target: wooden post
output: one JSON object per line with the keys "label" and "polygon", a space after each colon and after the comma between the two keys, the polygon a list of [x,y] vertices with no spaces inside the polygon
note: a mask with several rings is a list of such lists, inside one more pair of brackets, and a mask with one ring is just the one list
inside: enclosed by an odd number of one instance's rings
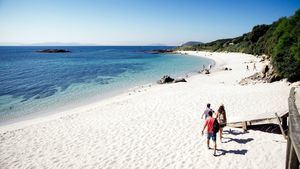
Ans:
{"label": "wooden post", "polygon": [[247,122],[245,120],[243,123],[243,129],[245,133],[247,130]]}
{"label": "wooden post", "polygon": [[278,124],[280,128],[281,132],[285,139],[287,139],[287,137],[285,133],[281,124],[281,120],[277,113],[275,113],[275,115],[277,118]]}
{"label": "wooden post", "polygon": [[287,123],[287,117],[285,115],[282,119],[282,127],[285,129],[287,129],[288,124]]}
{"label": "wooden post", "polygon": [[289,157],[289,160],[288,169],[298,169],[299,167],[299,162],[297,156],[295,152],[295,150],[292,144],[291,145]]}
{"label": "wooden post", "polygon": [[289,164],[290,158],[289,159],[290,155],[290,151],[292,144],[291,146],[291,141],[289,137],[287,138],[287,142],[286,157],[286,163],[285,168],[288,169],[289,168]]}

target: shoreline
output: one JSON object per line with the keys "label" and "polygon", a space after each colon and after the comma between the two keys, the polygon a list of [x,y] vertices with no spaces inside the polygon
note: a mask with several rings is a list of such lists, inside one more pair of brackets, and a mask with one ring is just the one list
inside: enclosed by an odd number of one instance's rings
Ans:
{"label": "shoreline", "polygon": [[[142,84],[134,86],[127,88],[126,87],[118,89],[109,93],[105,94],[105,96],[93,96],[85,100],[80,100],[78,105],[67,105],[67,107],[57,107],[51,110],[44,112],[39,112],[28,115],[24,117],[19,117],[0,124],[0,133],[4,131],[11,130],[16,130],[28,126],[39,123],[57,119],[74,114],[75,113],[79,113],[83,111],[87,111],[94,108],[104,104],[108,101],[108,103],[127,96],[145,89],[149,88],[149,86],[154,87],[162,85],[169,85],[167,84],[159,84],[152,82],[153,83]],[[218,72],[223,70],[222,66],[223,68],[227,64],[225,60],[221,58],[211,58],[212,54],[224,54],[222,53],[230,54],[230,52],[218,52],[196,51],[175,51],[172,53],[182,55],[182,57],[189,56],[200,57],[204,57],[208,59],[212,60],[212,69],[210,69],[210,74]],[[195,76],[205,76],[204,74],[197,72],[187,72],[188,77],[184,77],[185,79],[189,79]],[[233,52],[233,54],[252,55],[248,54],[238,53]],[[201,65],[199,65],[199,69],[201,69]],[[256,63],[259,60],[256,58]],[[93,102],[92,99],[96,99]],[[253,74],[256,72],[252,72]]]}
{"label": "shoreline", "polygon": [[[122,97],[132,93],[135,93],[145,89],[149,88],[149,84],[152,87],[162,85],[167,85],[165,84],[157,84],[157,78],[156,81],[145,83],[140,82],[140,84],[119,88],[112,91],[103,95],[98,95],[90,96],[89,98],[80,100],[76,100],[77,104],[68,104],[64,106],[60,106],[45,110],[39,111],[23,116],[14,118],[4,122],[0,122],[0,133],[7,130],[16,130],[28,126],[42,122],[47,122],[45,121],[57,119],[67,115],[73,114],[72,112],[78,113],[78,110],[82,111],[81,108],[89,109],[89,107],[94,107],[103,102],[109,102],[109,100],[114,100],[114,98]],[[174,52],[174,54],[179,54],[183,57],[189,56],[205,58],[210,59],[214,68],[216,62],[212,59],[203,56],[197,55],[192,55],[186,54],[179,52]],[[189,71],[185,73],[189,77],[183,77],[186,79],[200,74],[196,71]],[[180,77],[182,76],[171,76],[174,78]],[[199,69],[200,69],[202,65],[199,65]],[[206,65],[206,67],[208,66],[210,65]]]}
{"label": "shoreline", "polygon": [[[224,143],[218,143],[218,163],[213,162],[215,158],[206,158],[212,156],[212,152],[206,148],[206,137],[201,135],[203,124],[201,115],[207,103],[210,103],[215,111],[222,102],[225,106],[228,122],[233,121],[239,118],[255,118],[263,116],[269,116],[277,112],[286,111],[288,107],[287,102],[290,86],[285,80],[272,83],[261,83],[242,86],[238,84],[239,80],[260,70],[263,65],[258,59],[251,55],[236,53],[184,52],[188,54],[206,56],[215,61],[216,65],[211,74],[205,75],[201,74],[188,77],[187,83],[175,83],[151,86],[129,96],[129,92],[89,105],[83,106],[51,117],[36,119],[31,122],[20,123],[0,128],[0,136],[2,140],[0,145],[5,153],[0,154],[0,158],[5,160],[0,165],[8,168],[30,166],[38,167],[43,166],[65,168],[72,166],[76,168],[82,167],[111,168],[133,168],[137,167],[144,168],[161,168],[165,166],[169,168],[179,167],[184,168],[200,168],[215,168],[219,166],[227,168],[243,168],[246,163],[249,168],[284,168],[284,163],[281,159],[285,157],[286,142],[281,135],[251,130],[244,134],[238,129],[224,127]],[[245,66],[251,61],[255,62],[257,67],[256,71],[247,71]],[[232,68],[232,71],[224,71],[224,67]]]}

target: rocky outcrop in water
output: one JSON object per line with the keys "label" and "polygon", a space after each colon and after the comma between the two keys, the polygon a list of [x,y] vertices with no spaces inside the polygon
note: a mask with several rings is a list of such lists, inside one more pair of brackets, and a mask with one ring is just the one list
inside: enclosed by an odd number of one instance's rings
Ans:
{"label": "rocky outcrop in water", "polygon": [[39,50],[34,52],[43,53],[65,53],[72,52],[67,50],[61,49],[46,49],[42,50]]}
{"label": "rocky outcrop in water", "polygon": [[179,77],[180,78],[176,78],[174,81],[174,83],[183,82],[187,82],[185,78]]}
{"label": "rocky outcrop in water", "polygon": [[187,82],[186,79],[185,79],[181,77],[175,79],[169,76],[170,75],[166,75],[164,76],[159,80],[157,82],[158,84],[173,83],[183,82]]}
{"label": "rocky outcrop in water", "polygon": [[146,53],[155,54],[167,53],[171,53],[175,51],[172,49],[154,49],[156,50],[145,51]]}
{"label": "rocky outcrop in water", "polygon": [[171,83],[175,80],[174,79],[167,75],[165,75],[156,83],[160,84]]}

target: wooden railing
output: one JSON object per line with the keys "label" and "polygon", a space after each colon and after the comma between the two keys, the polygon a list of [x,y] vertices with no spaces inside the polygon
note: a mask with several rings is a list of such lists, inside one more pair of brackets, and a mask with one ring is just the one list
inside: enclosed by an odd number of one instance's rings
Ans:
{"label": "wooden railing", "polygon": [[[286,160],[286,169],[300,169],[299,163],[300,159],[300,117],[295,101],[296,101],[295,96],[295,89],[293,86],[290,91],[290,95],[288,100],[289,110],[288,127],[289,127],[287,143]],[[300,92],[299,89],[298,92]]]}

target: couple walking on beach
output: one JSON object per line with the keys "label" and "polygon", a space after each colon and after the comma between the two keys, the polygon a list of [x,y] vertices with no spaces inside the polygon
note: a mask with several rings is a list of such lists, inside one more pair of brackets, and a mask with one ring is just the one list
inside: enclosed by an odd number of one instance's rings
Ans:
{"label": "couple walking on beach", "polygon": [[202,132],[202,136],[206,127],[207,129],[207,145],[208,149],[212,149],[210,147],[210,139],[212,139],[214,143],[214,155],[216,155],[216,147],[217,149],[216,136],[217,132],[221,133],[220,134],[220,140],[222,143],[222,137],[223,127],[227,126],[226,125],[227,120],[226,115],[225,108],[223,104],[221,105],[216,113],[210,108],[210,104],[208,102],[206,110],[204,112],[201,117],[203,120],[203,116],[205,116],[205,123]]}

